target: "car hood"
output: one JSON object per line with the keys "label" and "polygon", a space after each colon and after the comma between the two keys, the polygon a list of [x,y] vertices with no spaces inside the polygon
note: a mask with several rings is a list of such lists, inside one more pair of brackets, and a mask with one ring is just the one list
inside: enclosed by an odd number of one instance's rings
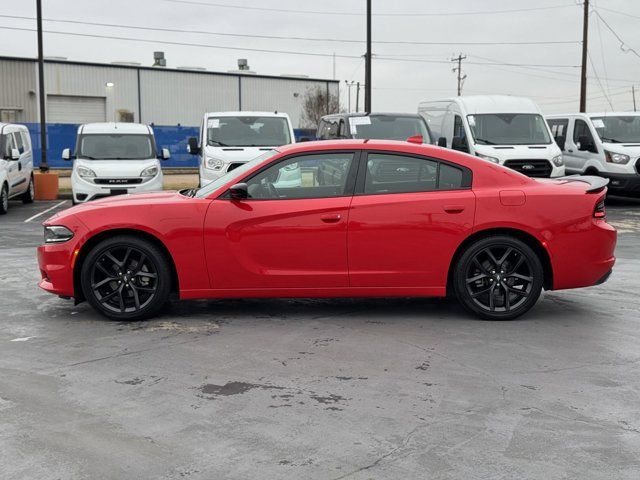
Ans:
{"label": "car hood", "polygon": [[545,159],[550,160],[554,157],[561,154],[559,147],[554,143],[546,145],[481,145],[475,144],[474,148],[477,153],[497,158],[501,160],[518,159]]}
{"label": "car hood", "polygon": [[619,143],[615,143],[603,142],[603,147],[608,151],[614,153],[618,153],[628,155],[633,158],[640,157],[640,142]]}
{"label": "car hood", "polygon": [[136,160],[90,160],[76,159],[74,163],[74,168],[81,166],[91,169],[98,177],[119,178],[140,177],[141,172],[148,167],[159,166],[159,161],[155,158],[150,159]]}

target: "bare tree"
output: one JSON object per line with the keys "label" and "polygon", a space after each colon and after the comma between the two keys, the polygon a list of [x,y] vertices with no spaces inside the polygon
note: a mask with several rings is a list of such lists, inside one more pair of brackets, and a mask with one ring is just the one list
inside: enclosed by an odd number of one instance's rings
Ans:
{"label": "bare tree", "polygon": [[307,90],[303,100],[303,109],[301,117],[301,126],[308,128],[317,128],[321,117],[325,115],[339,112],[339,100],[338,96],[328,93],[327,90],[318,86]]}

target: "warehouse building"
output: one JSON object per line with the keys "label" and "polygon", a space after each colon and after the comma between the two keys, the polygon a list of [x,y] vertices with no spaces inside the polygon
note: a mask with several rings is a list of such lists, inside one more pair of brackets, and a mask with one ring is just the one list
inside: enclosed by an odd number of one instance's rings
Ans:
{"label": "warehouse building", "polygon": [[[294,76],[266,76],[243,70],[232,72],[213,72],[195,68],[180,68],[150,67],[129,63],[98,64],[50,58],[45,60],[46,115],[48,127],[49,149],[48,155],[54,166],[62,148],[73,146],[75,125],[89,122],[120,121],[154,124],[158,144],[171,149],[175,160],[191,163],[184,154],[183,141],[196,130],[205,112],[234,110],[279,111],[288,113],[295,128],[299,128],[305,94],[319,88],[329,96],[339,95],[339,82],[335,80],[316,79]],[[37,132],[39,118],[37,61],[29,58],[0,57],[0,122],[26,123],[31,129],[34,143],[38,145]],[[164,142],[162,127],[167,127],[168,137]]]}

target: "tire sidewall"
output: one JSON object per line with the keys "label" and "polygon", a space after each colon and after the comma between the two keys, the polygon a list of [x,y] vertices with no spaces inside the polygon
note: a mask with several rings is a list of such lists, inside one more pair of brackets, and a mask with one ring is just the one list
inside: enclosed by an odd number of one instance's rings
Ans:
{"label": "tire sidewall", "polygon": [[[488,320],[512,320],[528,312],[536,303],[542,290],[544,273],[540,259],[534,251],[527,244],[516,238],[504,235],[483,238],[472,244],[460,257],[454,271],[454,287],[456,296],[464,308],[475,315]],[[533,282],[531,293],[522,305],[509,312],[491,312],[484,310],[476,304],[467,292],[465,275],[475,255],[481,250],[491,246],[506,246],[515,248],[525,256],[531,267],[533,276]]]}
{"label": "tire sidewall", "polygon": [[26,191],[22,194],[22,202],[26,204],[32,203],[34,200],[34,180],[32,175],[30,178],[29,184]]}
{"label": "tire sidewall", "polygon": [[[145,240],[132,236],[117,236],[103,241],[96,245],[88,254],[82,264],[80,275],[81,287],[85,298],[94,309],[106,317],[116,320],[141,320],[155,316],[163,307],[169,295],[171,287],[171,278],[168,261],[165,254],[153,244]],[[115,247],[128,247],[133,247],[142,251],[154,265],[158,276],[157,280],[158,284],[155,296],[151,302],[140,311],[120,313],[105,309],[96,297],[91,286],[91,274],[94,263],[108,250]]]}
{"label": "tire sidewall", "polygon": [[3,184],[1,189],[0,190],[0,214],[6,214],[8,211],[8,205],[9,201],[8,196],[8,188],[6,184]]}

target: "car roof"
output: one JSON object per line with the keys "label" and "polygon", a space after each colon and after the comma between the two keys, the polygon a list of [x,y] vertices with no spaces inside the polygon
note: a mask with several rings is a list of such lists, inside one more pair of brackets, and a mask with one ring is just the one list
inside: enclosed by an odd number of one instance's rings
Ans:
{"label": "car roof", "polygon": [[359,117],[370,116],[385,116],[383,115],[398,116],[411,117],[416,118],[421,116],[417,113],[397,112],[373,112],[369,113],[363,112],[352,112],[348,113],[339,113],[326,115],[321,118],[329,118],[333,117],[340,118],[340,117],[345,118]]}
{"label": "car roof", "polygon": [[110,133],[127,134],[153,134],[152,128],[147,125],[136,123],[110,122],[105,122],[103,123],[90,123],[81,125],[78,129],[78,134],[106,134]]}
{"label": "car roof", "polygon": [[25,125],[12,123],[1,123],[0,121],[0,130],[3,129],[8,126],[23,129],[27,129],[27,127]]}
{"label": "car roof", "polygon": [[222,112],[209,112],[205,113],[205,117],[215,116],[219,117],[242,116],[254,117],[252,116],[269,117],[280,117],[289,118],[288,114],[284,112],[264,111],[224,111]]}
{"label": "car roof", "polygon": [[[426,155],[430,154],[439,156],[446,155],[450,150],[428,144],[418,144],[404,141],[364,139],[340,139],[338,140],[325,140],[305,142],[285,145],[277,148],[276,150],[283,153],[303,153],[309,151],[334,150],[362,150],[366,149],[383,150],[388,150],[392,152],[419,153]],[[470,157],[472,160],[476,157]]]}
{"label": "car roof", "polygon": [[[536,103],[530,98],[507,95],[473,95],[469,96],[463,96],[444,99],[434,100],[433,103],[448,102],[458,103],[469,115],[477,114],[508,113],[541,113],[540,109]],[[432,103],[431,101],[425,101],[420,104],[425,104]]]}
{"label": "car roof", "polygon": [[553,114],[545,115],[545,118],[561,118],[571,116],[598,117],[617,116],[640,116],[640,112],[624,111],[620,111],[618,112],[578,112],[559,114]]}

